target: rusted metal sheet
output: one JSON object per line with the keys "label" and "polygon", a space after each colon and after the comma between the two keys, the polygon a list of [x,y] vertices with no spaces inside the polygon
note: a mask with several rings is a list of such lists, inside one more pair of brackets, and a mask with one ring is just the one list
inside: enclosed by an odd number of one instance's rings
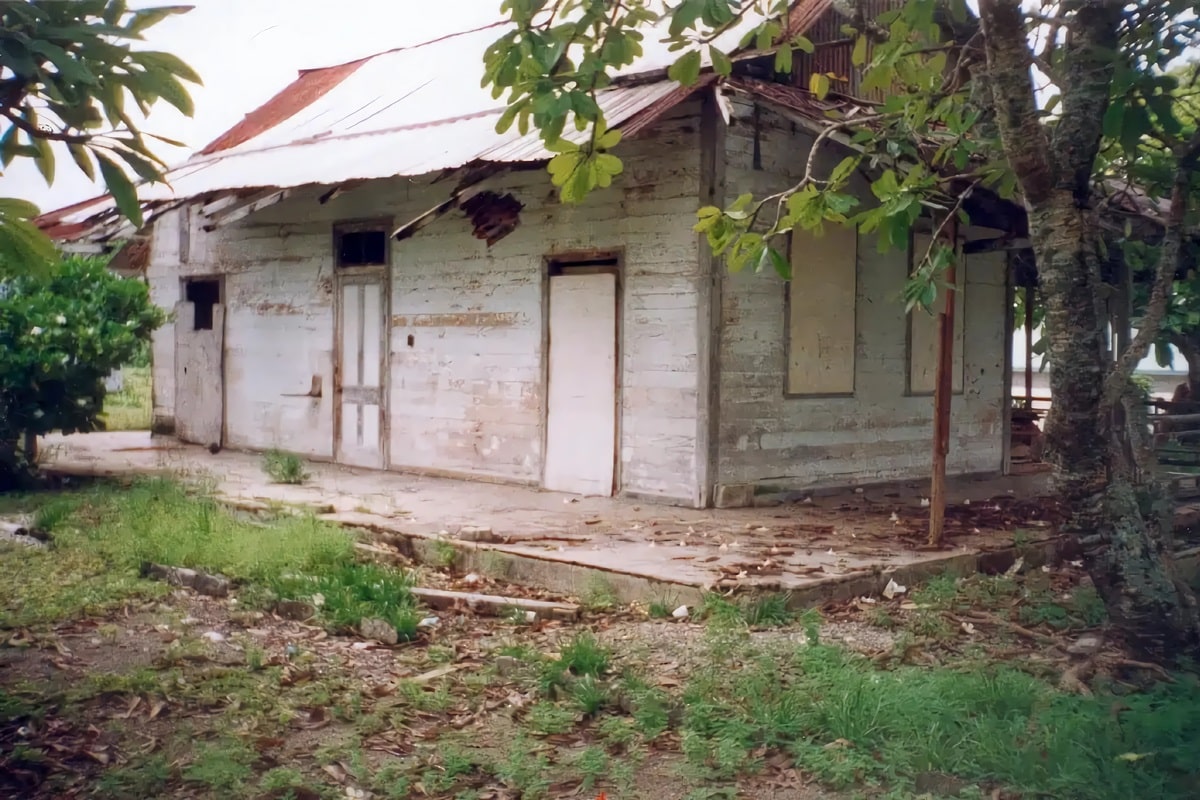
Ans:
{"label": "rusted metal sheet", "polygon": [[367,59],[363,59],[328,68],[302,71],[296,81],[286,87],[261,106],[245,116],[243,120],[198,151],[198,155],[205,155],[235,147],[252,139],[291,117],[331,91],[357,70]]}

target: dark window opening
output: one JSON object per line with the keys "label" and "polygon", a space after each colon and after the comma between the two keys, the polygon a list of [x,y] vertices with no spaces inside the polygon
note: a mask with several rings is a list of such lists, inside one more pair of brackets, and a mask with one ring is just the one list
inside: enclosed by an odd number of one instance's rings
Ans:
{"label": "dark window opening", "polygon": [[214,307],[220,303],[220,281],[215,279],[188,280],[185,285],[185,300],[194,305],[194,325],[193,330],[212,330],[214,325]]}
{"label": "dark window opening", "polygon": [[618,258],[610,255],[599,255],[591,258],[585,257],[566,259],[554,259],[549,262],[549,271],[552,276],[566,273],[605,272],[618,268]]}
{"label": "dark window opening", "polygon": [[337,238],[337,267],[373,266],[386,264],[388,242],[386,232],[382,230],[371,230],[367,231],[342,231]]}

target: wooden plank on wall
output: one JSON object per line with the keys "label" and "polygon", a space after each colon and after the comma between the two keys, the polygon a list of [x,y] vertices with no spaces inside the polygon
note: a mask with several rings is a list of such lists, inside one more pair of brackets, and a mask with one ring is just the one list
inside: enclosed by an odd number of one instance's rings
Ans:
{"label": "wooden plank on wall", "polygon": [[790,255],[792,278],[788,286],[788,358],[787,391],[788,395],[844,395],[853,393],[855,384],[857,261],[858,236],[855,229],[828,223],[820,236],[797,228],[791,234]]}
{"label": "wooden plank on wall", "polygon": [[[937,316],[916,308],[909,316],[909,385],[911,394],[931,394],[935,391],[938,356],[938,325]],[[962,393],[964,384],[964,346],[966,269],[958,269],[957,274],[957,284],[954,330],[952,389],[953,393]],[[913,235],[910,263],[910,269],[923,258],[932,239],[928,234],[918,233]],[[940,290],[935,308],[943,301],[944,295]]]}

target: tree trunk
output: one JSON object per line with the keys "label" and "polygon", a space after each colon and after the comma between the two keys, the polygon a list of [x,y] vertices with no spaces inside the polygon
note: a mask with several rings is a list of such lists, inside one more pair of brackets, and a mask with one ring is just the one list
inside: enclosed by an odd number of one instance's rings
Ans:
{"label": "tree trunk", "polygon": [[1097,256],[1101,232],[1093,211],[1079,208],[1071,191],[1055,192],[1030,213],[1031,242],[1037,258],[1046,311],[1044,324],[1051,364],[1052,411],[1047,420],[1046,441],[1059,492],[1071,515],[1067,532],[1080,537],[1086,568],[1115,625],[1140,654],[1162,660],[1194,650],[1200,641],[1200,623],[1193,594],[1177,574],[1173,561],[1171,497],[1156,480],[1144,449],[1145,421],[1136,401],[1123,402],[1116,410],[1106,407],[1103,390],[1112,365],[1107,358]]}
{"label": "tree trunk", "polygon": [[1081,538],[1085,565],[1114,625],[1138,653],[1156,660],[1200,652],[1200,621],[1193,592],[1177,575],[1172,557],[1172,501],[1155,477],[1152,461],[1147,455],[1144,413],[1132,396],[1129,375],[1158,329],[1166,304],[1178,250],[1187,181],[1177,183],[1172,200],[1172,214],[1145,323],[1116,366],[1107,356],[1105,299],[1107,292],[1099,271],[1103,234],[1093,207],[1092,181],[1115,69],[1122,20],[1120,3],[1080,3],[1072,17],[1071,35],[1062,47],[1061,119],[1048,128],[1039,116],[1031,74],[1032,59],[1021,5],[1013,0],[981,0],[979,7],[997,122],[1005,154],[1021,188],[1028,215],[1030,239],[1038,265],[1051,372],[1052,408],[1046,424],[1046,441],[1060,496],[1070,516],[1066,531]]}

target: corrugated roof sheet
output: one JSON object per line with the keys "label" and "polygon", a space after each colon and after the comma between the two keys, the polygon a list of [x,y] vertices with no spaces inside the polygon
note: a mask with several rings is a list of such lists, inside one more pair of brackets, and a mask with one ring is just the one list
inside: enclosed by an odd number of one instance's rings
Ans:
{"label": "corrugated roof sheet", "polygon": [[[138,194],[144,202],[155,204],[244,189],[338,184],[345,181],[429,174],[481,161],[507,163],[540,161],[550,157],[534,130],[522,137],[515,128],[500,136],[494,128],[506,105],[481,86],[483,51],[502,34],[502,26],[488,26],[409,48],[397,49],[345,64],[302,72],[298,79],[190,159],[167,173],[167,183],[140,185]],[[598,99],[610,125],[639,129],[696,89],[684,89],[664,78],[639,84],[620,85],[601,92]],[[42,226],[71,237],[81,234],[80,223],[115,213],[111,198],[102,197],[44,215]],[[652,77],[675,61],[660,32],[651,30],[645,35],[643,56],[621,74]],[[831,0],[799,0],[789,19],[789,33],[798,33],[828,8]],[[735,49],[743,34],[763,20],[752,13],[714,43],[726,51]]]}

